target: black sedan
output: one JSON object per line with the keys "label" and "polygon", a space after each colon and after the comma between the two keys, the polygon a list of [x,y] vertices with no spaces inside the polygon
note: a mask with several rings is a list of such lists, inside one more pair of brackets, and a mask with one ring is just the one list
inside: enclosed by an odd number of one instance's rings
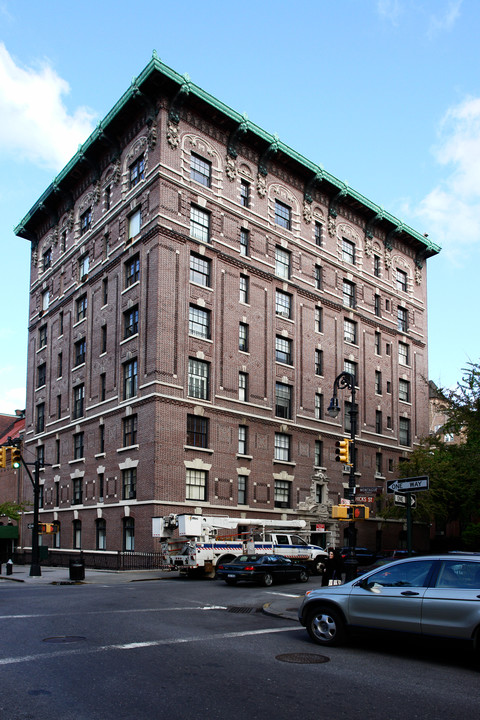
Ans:
{"label": "black sedan", "polygon": [[242,580],[257,582],[270,587],[274,581],[281,581],[294,580],[307,583],[309,576],[308,570],[302,565],[297,564],[280,555],[241,555],[234,562],[218,565],[217,570],[217,576],[228,584],[233,585]]}

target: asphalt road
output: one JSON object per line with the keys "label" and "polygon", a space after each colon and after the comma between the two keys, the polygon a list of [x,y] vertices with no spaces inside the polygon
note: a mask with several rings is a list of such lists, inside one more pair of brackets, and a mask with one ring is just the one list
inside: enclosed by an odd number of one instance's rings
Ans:
{"label": "asphalt road", "polygon": [[0,585],[0,718],[7,720],[43,720],[50,717],[60,720],[221,720],[309,720],[350,718],[401,720],[478,717],[480,702],[480,667],[462,646],[407,639],[357,637],[344,647],[325,650],[313,644],[297,622],[262,614],[262,605],[279,596],[296,606],[307,585],[293,584],[263,588],[246,585],[230,587],[219,581],[195,581],[171,578],[147,582],[83,585]]}

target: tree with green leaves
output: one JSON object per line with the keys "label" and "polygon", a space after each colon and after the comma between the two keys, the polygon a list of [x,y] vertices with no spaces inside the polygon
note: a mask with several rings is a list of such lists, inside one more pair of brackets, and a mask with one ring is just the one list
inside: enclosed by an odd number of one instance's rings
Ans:
{"label": "tree with green leaves", "polygon": [[0,517],[4,516],[12,520],[18,521],[22,512],[24,512],[26,505],[22,503],[20,504],[15,503],[8,501],[0,504]]}

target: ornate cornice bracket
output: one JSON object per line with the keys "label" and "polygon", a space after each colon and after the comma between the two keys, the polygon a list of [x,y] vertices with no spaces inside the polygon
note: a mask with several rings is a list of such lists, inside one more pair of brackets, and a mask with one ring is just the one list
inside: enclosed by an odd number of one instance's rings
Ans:
{"label": "ornate cornice bracket", "polygon": [[379,222],[384,218],[384,211],[382,207],[379,212],[369,220],[367,222],[365,228],[365,237],[369,239],[373,239],[373,226]]}
{"label": "ornate cornice bracket", "polygon": [[274,141],[269,145],[260,158],[258,166],[258,174],[264,177],[268,176],[268,162],[271,157],[276,154],[279,148],[279,139],[277,135],[274,135]]}
{"label": "ornate cornice bracket", "polygon": [[187,73],[183,76],[184,80],[179,88],[171,103],[168,116],[170,122],[178,125],[180,120],[180,112],[181,108],[190,94],[192,83]]}
{"label": "ornate cornice bracket", "polygon": [[228,141],[227,148],[227,155],[235,160],[238,154],[237,148],[241,138],[245,135],[248,130],[249,126],[248,118],[245,112],[242,120],[231,133]]}
{"label": "ornate cornice bracket", "polygon": [[330,200],[328,213],[331,217],[336,218],[338,213],[337,207],[339,203],[342,198],[347,196],[348,192],[348,185],[349,184],[345,183],[342,189]]}
{"label": "ornate cornice bracket", "polygon": [[304,190],[304,201],[309,204],[312,204],[313,200],[313,188],[323,180],[324,176],[324,170],[320,167],[319,171],[314,174],[306,184]]}

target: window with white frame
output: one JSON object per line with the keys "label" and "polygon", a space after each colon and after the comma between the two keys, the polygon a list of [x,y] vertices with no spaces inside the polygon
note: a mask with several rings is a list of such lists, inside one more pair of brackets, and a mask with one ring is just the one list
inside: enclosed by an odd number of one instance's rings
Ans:
{"label": "window with white frame", "polygon": [[315,331],[318,332],[323,332],[323,311],[322,307],[316,305],[315,310]]}
{"label": "window with white frame", "polygon": [[212,164],[209,161],[194,153],[191,153],[190,164],[190,175],[191,179],[207,187],[211,187]]}
{"label": "window with white frame", "polygon": [[129,185],[131,189],[137,185],[140,181],[144,179],[145,163],[143,154],[141,155],[130,165],[129,170]]}
{"label": "window with white frame", "polygon": [[282,480],[275,480],[274,489],[274,503],[275,507],[286,508],[290,507],[291,501],[291,482]]}
{"label": "window with white frame", "polygon": [[247,454],[247,442],[248,430],[247,426],[243,425],[239,425],[238,430],[238,454],[245,455]]}
{"label": "window with white frame", "polygon": [[379,371],[375,371],[375,393],[381,395],[382,393],[382,373]]}
{"label": "window with white frame", "polygon": [[350,373],[354,378],[356,388],[358,385],[358,366],[356,362],[348,360],[344,360],[344,372]]}
{"label": "window with white frame", "polygon": [[314,463],[316,467],[320,467],[323,466],[323,443],[320,439],[315,441],[314,456]]}
{"label": "window with white frame", "polygon": [[192,304],[189,307],[189,334],[198,337],[206,339],[210,339],[210,311]]}
{"label": "window with white frame", "polygon": [[275,341],[275,358],[277,362],[280,362],[288,365],[292,365],[292,341],[291,339],[280,336],[277,335]]}
{"label": "window with white frame", "polygon": [[275,311],[276,315],[287,318],[292,318],[292,296],[289,294],[279,290],[276,290],[275,299]]}
{"label": "window with white frame", "polygon": [[403,379],[399,379],[399,387],[398,391],[399,395],[399,400],[405,402],[410,403],[410,381]]}
{"label": "window with white frame", "polygon": [[122,472],[122,499],[127,500],[136,498],[137,474],[137,470],[136,466],[131,468],[123,469]]}
{"label": "window with white frame", "polygon": [[240,234],[240,254],[244,256],[249,256],[249,231],[241,227]]}
{"label": "window with white frame", "polygon": [[134,284],[139,281],[139,277],[140,263],[139,256],[138,254],[126,261],[124,266],[125,270],[125,288],[131,287]]}
{"label": "window with white frame", "polygon": [[210,213],[192,204],[190,215],[190,233],[191,237],[204,243],[208,243],[210,238]]}
{"label": "window with white frame", "polygon": [[207,486],[207,472],[202,470],[188,469],[186,471],[186,500],[197,500],[204,501],[206,500]]}
{"label": "window with white frame", "polygon": [[249,279],[247,275],[241,274],[239,280],[239,300],[241,303],[248,304],[249,300]]}
{"label": "window with white frame", "polygon": [[349,319],[345,318],[344,321],[344,341],[354,344],[357,344],[357,323]]}
{"label": "window with white frame", "polygon": [[411,434],[410,425],[411,427],[410,419],[402,417],[399,420],[399,444],[403,446],[411,446]]}
{"label": "window with white frame", "polygon": [[400,306],[398,306],[397,311],[397,326],[399,331],[405,333],[408,331],[408,313],[407,309]]}
{"label": "window with white frame", "polygon": [[137,359],[136,359],[125,362],[123,366],[123,399],[125,400],[136,396],[138,391],[138,370]]}
{"label": "window with white frame", "polygon": [[275,416],[290,420],[292,416],[292,386],[277,381],[275,389]]}
{"label": "window with white frame", "polygon": [[323,395],[320,393],[315,393],[315,419],[319,420],[324,418],[323,417]]}
{"label": "window with white frame", "polygon": [[140,232],[141,220],[141,210],[139,209],[132,214],[128,217],[128,239],[130,240],[137,236]]}
{"label": "window with white frame", "polygon": [[314,229],[315,237],[315,243],[318,247],[322,245],[323,231],[323,224],[317,221],[316,220]]}
{"label": "window with white frame", "polygon": [[248,374],[244,372],[239,372],[238,377],[238,398],[240,401],[247,402],[248,400]]}
{"label": "window with white frame", "polygon": [[291,207],[282,202],[278,200],[275,200],[275,224],[286,229],[291,230]]}
{"label": "window with white frame", "polygon": [[243,505],[247,504],[247,479],[248,479],[246,475],[237,475],[237,481],[238,503],[239,505]]}
{"label": "window with white frame", "polygon": [[129,551],[132,552],[135,550],[135,519],[131,517],[127,517],[123,519],[123,550],[127,552]]}
{"label": "window with white frame", "polygon": [[83,254],[85,255],[81,256],[78,262],[79,276],[80,281],[85,280],[88,275],[89,269],[89,258],[88,254]]}
{"label": "window with white frame", "polygon": [[278,461],[289,462],[290,460],[290,436],[284,433],[275,433],[274,459]]}
{"label": "window with white frame", "polygon": [[193,447],[208,448],[208,427],[209,425],[208,418],[192,414],[187,414],[187,433],[186,444]]}
{"label": "window with white frame", "polygon": [[275,252],[275,271],[276,275],[280,277],[285,279],[289,279],[290,275],[290,268],[291,256],[290,252],[282,248],[277,246]]}
{"label": "window with white frame", "polygon": [[240,189],[240,195],[241,205],[245,207],[250,207],[250,185],[247,181],[242,179]]}
{"label": "window with white frame", "polygon": [[[139,314],[138,305],[135,305],[124,312],[123,316],[124,324],[123,331],[123,335],[124,339],[129,338],[138,333],[138,328]],[[105,338],[105,352],[106,350],[106,336]],[[103,351],[103,344],[102,349]]]}
{"label": "window with white frame", "polygon": [[243,352],[248,352],[249,346],[249,329],[248,324],[241,322],[239,325],[239,350]]}
{"label": "window with white frame", "polygon": [[355,264],[355,243],[343,237],[342,242],[342,258],[344,262],[351,264]]}
{"label": "window with white frame", "polygon": [[190,281],[206,287],[211,287],[211,261],[208,259],[194,253],[191,253],[190,258]]}
{"label": "window with white frame", "polygon": [[343,304],[348,307],[355,308],[356,303],[355,300],[355,284],[349,281],[345,280],[343,282]]}
{"label": "window with white frame", "polygon": [[399,364],[408,366],[410,363],[410,358],[409,345],[400,341],[399,340],[398,347],[398,360]]}
{"label": "window with white frame", "polygon": [[78,322],[82,320],[86,317],[87,309],[87,295],[85,294],[76,300],[76,308],[75,321]]}
{"label": "window with white frame", "polygon": [[401,269],[397,268],[396,273],[396,287],[398,291],[407,292],[407,273]]}
{"label": "window with white frame", "polygon": [[200,399],[208,400],[209,396],[209,363],[193,358],[189,358],[188,373],[188,396]]}

